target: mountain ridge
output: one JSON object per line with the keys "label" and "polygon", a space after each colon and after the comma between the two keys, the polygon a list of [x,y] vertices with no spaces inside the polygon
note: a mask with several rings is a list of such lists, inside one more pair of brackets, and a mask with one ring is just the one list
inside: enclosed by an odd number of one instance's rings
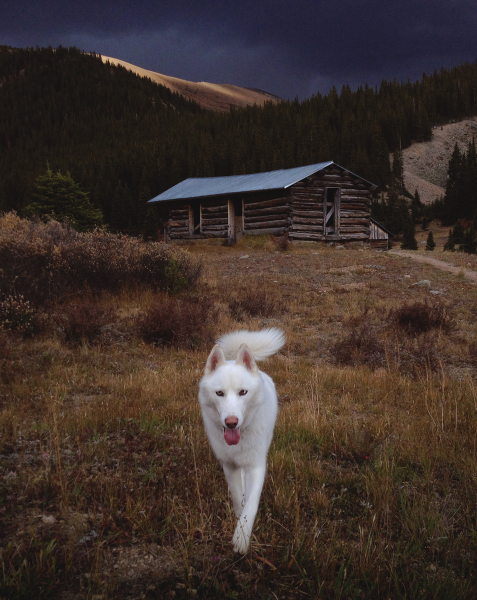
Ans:
{"label": "mountain ridge", "polygon": [[231,84],[217,84],[205,82],[193,82],[147,70],[122,60],[106,56],[101,56],[103,62],[121,66],[142,77],[147,77],[156,83],[167,87],[172,91],[180,94],[189,100],[195,101],[203,108],[220,112],[228,112],[232,108],[243,108],[250,105],[262,106],[267,102],[279,103],[282,99],[272,94],[253,88],[244,88]]}

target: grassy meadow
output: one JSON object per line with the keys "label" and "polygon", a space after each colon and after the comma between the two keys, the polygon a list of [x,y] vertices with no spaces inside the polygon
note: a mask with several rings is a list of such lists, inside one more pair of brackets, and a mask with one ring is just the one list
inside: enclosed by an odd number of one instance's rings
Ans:
{"label": "grassy meadow", "polygon": [[[477,597],[477,323],[476,286],[463,278],[426,265],[359,246],[278,245],[269,238],[249,238],[232,247],[196,242],[165,267],[166,286],[128,284],[118,288],[71,291],[34,307],[34,298],[3,302],[3,327],[0,331],[0,598],[123,599],[162,598],[365,599],[453,599]],[[241,558],[230,548],[235,520],[224,476],[208,446],[197,400],[198,383],[215,337],[236,328],[256,329],[279,326],[287,332],[287,346],[260,366],[276,383],[280,407],[250,553]],[[193,286],[185,285],[193,264],[197,278]]]}

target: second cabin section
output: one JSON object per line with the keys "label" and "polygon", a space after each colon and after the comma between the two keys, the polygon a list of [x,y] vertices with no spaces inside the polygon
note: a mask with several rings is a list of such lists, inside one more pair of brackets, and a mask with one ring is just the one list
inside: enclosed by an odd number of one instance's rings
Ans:
{"label": "second cabin section", "polygon": [[166,230],[167,237],[172,240],[201,239],[214,237],[228,239],[231,244],[241,235],[267,234],[279,235],[287,232],[291,239],[317,241],[371,241],[374,230],[371,226],[371,203],[372,193],[376,186],[332,162],[327,162],[298,168],[240,176],[187,179],[153,199],[149,202],[167,202],[169,209],[169,219]]}

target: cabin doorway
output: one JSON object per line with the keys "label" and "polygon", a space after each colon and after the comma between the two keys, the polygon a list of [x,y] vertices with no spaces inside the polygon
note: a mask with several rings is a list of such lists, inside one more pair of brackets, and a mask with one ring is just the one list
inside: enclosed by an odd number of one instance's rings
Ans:
{"label": "cabin doorway", "polygon": [[325,236],[329,235],[332,236],[339,234],[340,193],[341,192],[340,188],[335,188],[327,187],[324,192],[323,213],[323,231]]}
{"label": "cabin doorway", "polygon": [[243,235],[244,226],[243,211],[243,198],[239,198],[233,200],[234,208],[234,216],[235,236],[235,240],[240,239]]}
{"label": "cabin doorway", "polygon": [[199,202],[189,205],[189,229],[190,235],[195,235],[200,233],[201,227],[201,206]]}

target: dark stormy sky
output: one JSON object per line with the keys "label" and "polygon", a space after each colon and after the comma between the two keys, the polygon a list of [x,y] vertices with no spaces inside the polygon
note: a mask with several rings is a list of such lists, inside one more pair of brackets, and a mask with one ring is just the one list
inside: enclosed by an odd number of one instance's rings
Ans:
{"label": "dark stormy sky", "polygon": [[382,79],[415,80],[437,68],[453,66],[477,59],[477,0],[302,0],[138,0],[134,2],[90,0],[0,0],[0,44],[21,47],[71,45],[127,61],[143,68],[190,80],[232,84],[262,89],[286,99],[304,99],[318,92],[325,94],[334,85],[340,90],[342,85],[377,85]]}

